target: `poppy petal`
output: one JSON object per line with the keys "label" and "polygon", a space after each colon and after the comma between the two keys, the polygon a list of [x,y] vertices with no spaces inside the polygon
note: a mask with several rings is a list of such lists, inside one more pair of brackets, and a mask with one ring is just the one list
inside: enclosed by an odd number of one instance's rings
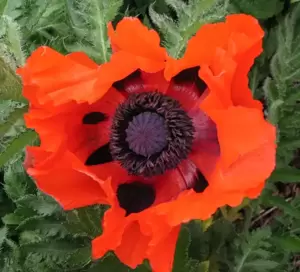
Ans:
{"label": "poppy petal", "polygon": [[266,121],[265,121],[263,113],[259,109],[246,108],[238,106],[240,107],[231,107],[226,110],[217,110],[212,112],[210,116],[216,124],[218,133],[218,137],[221,153],[221,162],[224,167],[227,168],[241,157],[265,144],[271,143],[275,145],[276,139],[276,134],[275,127]]}
{"label": "poppy petal", "polygon": [[151,30],[144,26],[142,24],[138,19],[129,17],[130,18],[123,18],[117,25],[115,31],[111,23],[108,24],[108,32],[112,46],[115,52],[111,57],[110,62],[101,65],[99,79],[96,84],[96,88],[100,93],[104,93],[111,87],[114,82],[120,81],[139,69],[148,73],[155,73],[164,69],[166,57],[166,50],[160,46],[160,39],[158,34],[153,30]]}
{"label": "poppy petal", "polygon": [[105,214],[103,220],[103,234],[100,236],[95,238],[92,242],[92,255],[93,259],[97,259],[101,258],[109,251],[114,250],[120,245],[124,231],[125,225],[125,211],[121,209],[117,209],[111,208]]}
{"label": "poppy petal", "polygon": [[126,226],[120,245],[115,249],[115,253],[122,262],[127,264],[130,267],[134,269],[140,264],[142,263],[145,258],[147,249],[148,249],[151,237],[143,235],[140,229],[139,223],[135,221],[130,224]]}
{"label": "poppy petal", "polygon": [[142,24],[138,18],[128,17],[122,19],[117,25],[115,31],[111,23],[108,26],[108,32],[112,45],[119,51],[123,51],[128,53],[132,55],[132,57],[136,59],[136,61],[142,64],[140,68],[146,72],[150,72],[149,69],[158,71],[164,68],[164,63],[166,56],[166,50],[160,46],[160,38],[156,31],[148,28]]}
{"label": "poppy petal", "polygon": [[149,252],[149,258],[153,271],[158,272],[167,272],[172,271],[174,257],[177,240],[179,234],[180,228],[180,226],[178,226],[173,228],[170,232],[161,242],[156,244],[155,246],[151,247],[151,249]]}
{"label": "poppy petal", "polygon": [[[166,65],[165,76],[169,80],[181,71],[193,67],[205,64],[210,64],[215,55],[217,49],[221,48],[228,52],[230,57],[231,57],[237,62],[243,62],[244,60],[241,56],[247,53],[252,48],[259,49],[263,35],[263,32],[257,20],[251,16],[243,14],[232,14],[227,16],[225,22],[223,22],[212,24],[203,25],[196,34],[188,43],[186,51],[182,59],[176,60],[172,58],[168,58]],[[260,52],[255,50],[251,57],[255,57]],[[245,65],[249,66],[248,60]]]}
{"label": "poppy petal", "polygon": [[103,204],[107,203],[106,196],[98,181],[85,174],[83,171],[78,171],[79,167],[80,163],[76,157],[69,152],[64,152],[54,158],[56,160],[48,161],[47,168],[45,166],[41,168],[39,165],[42,161],[46,162],[48,154],[42,150],[36,149],[32,155],[34,163],[33,166],[27,169],[28,174],[34,178],[40,190],[52,196],[60,203],[63,208],[67,210],[95,204]]}
{"label": "poppy petal", "polygon": [[274,142],[270,142],[268,143],[264,143],[255,149],[240,157],[237,161],[227,168],[223,166],[221,162],[217,165],[214,172],[210,178],[211,182],[211,186],[217,190],[225,192],[230,191],[235,192],[233,191],[243,192],[244,197],[249,197],[251,198],[256,195],[258,189],[262,189],[262,185],[269,176],[274,169],[275,165],[276,146]]}
{"label": "poppy petal", "polygon": [[249,92],[244,92],[239,90],[239,86],[248,86],[248,77],[247,75],[250,69],[254,62],[254,59],[263,51],[262,44],[262,40],[264,33],[262,29],[254,18],[250,16],[245,15],[243,16],[234,16],[228,17],[227,22],[230,28],[236,32],[232,36],[232,40],[229,45],[229,50],[235,55],[235,59],[238,64],[237,71],[235,75],[233,86],[232,95],[234,101],[238,101],[239,104],[245,106],[251,106],[251,98],[249,102]]}
{"label": "poppy petal", "polygon": [[197,176],[197,169],[193,163],[188,160],[184,160],[176,169],[168,171],[163,175],[157,177],[152,181],[156,191],[156,195],[155,204],[163,203],[172,200],[176,199],[179,194],[183,191],[194,187]]}
{"label": "poppy petal", "polygon": [[92,96],[97,96],[99,99],[102,95],[94,89],[94,84],[96,81],[98,73],[98,65],[95,64],[82,53],[72,54],[68,56],[64,56],[49,47],[43,46],[36,49],[28,59],[24,67],[17,69],[17,73],[22,77],[24,87],[23,92],[24,96],[33,103],[47,107],[64,104],[73,100],[80,103],[86,100],[87,97]]}

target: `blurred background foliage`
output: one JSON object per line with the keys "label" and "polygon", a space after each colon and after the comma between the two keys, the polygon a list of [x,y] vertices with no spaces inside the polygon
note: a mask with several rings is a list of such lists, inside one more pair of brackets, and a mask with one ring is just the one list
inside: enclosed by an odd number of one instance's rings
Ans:
{"label": "blurred background foliage", "polygon": [[[106,207],[96,206],[65,212],[49,197],[38,191],[34,183],[26,174],[22,166],[24,147],[37,141],[35,132],[24,127],[23,115],[27,110],[27,103],[21,95],[21,82],[14,72],[16,68],[23,65],[26,58],[40,45],[48,45],[63,53],[82,50],[99,63],[109,60],[111,51],[106,31],[107,21],[116,22],[125,16],[137,16],[148,26],[157,30],[162,38],[162,43],[173,57],[180,57],[184,52],[186,43],[202,24],[220,21],[229,13],[248,13],[258,18],[265,31],[264,52],[256,61],[249,75],[249,83],[254,95],[264,103],[266,116],[278,129],[277,167],[269,179],[267,185],[260,198],[251,202],[247,200],[237,208],[224,207],[216,213],[212,222],[193,221],[183,226],[177,246],[173,272],[277,272],[300,272],[300,102],[300,5],[300,0],[106,0],[0,0],[0,218],[0,271],[5,272],[80,272],[133,271],[119,262],[113,253],[94,263],[90,256],[90,240],[101,233],[100,222]],[[139,272],[152,271],[146,262],[135,270]]]}

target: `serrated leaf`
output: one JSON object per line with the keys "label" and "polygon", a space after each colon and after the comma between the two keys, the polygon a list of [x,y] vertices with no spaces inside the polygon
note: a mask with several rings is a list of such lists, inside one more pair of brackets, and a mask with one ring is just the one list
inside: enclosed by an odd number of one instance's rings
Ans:
{"label": "serrated leaf", "polygon": [[52,215],[62,210],[61,209],[60,207],[51,197],[44,195],[34,195],[30,194],[32,195],[27,195],[23,197],[16,202],[18,205],[30,207],[40,215],[45,216],[47,216]]}
{"label": "serrated leaf", "polygon": [[300,211],[296,208],[295,208],[291,205],[283,198],[279,196],[276,196],[268,195],[262,199],[264,203],[270,206],[276,206],[284,211],[284,212],[297,219],[300,219]]}
{"label": "serrated leaf", "polygon": [[6,6],[7,2],[7,0],[1,0],[0,3],[0,17],[2,15]]}
{"label": "serrated leaf", "polygon": [[259,19],[267,19],[272,17],[280,13],[282,10],[284,6],[284,1],[282,0],[268,0],[270,1],[266,2],[263,0],[236,0],[232,1],[232,3],[237,6],[242,13],[244,13],[252,15]]}
{"label": "serrated leaf", "polygon": [[278,168],[274,170],[269,179],[271,181],[279,181],[283,183],[300,183],[300,170],[296,168],[288,167],[286,168]]}
{"label": "serrated leaf", "polygon": [[21,198],[28,194],[35,192],[35,187],[33,182],[26,173],[24,169],[21,161],[20,160],[15,163],[10,165],[9,165],[5,172],[4,179],[5,182],[4,187],[5,191],[11,200],[16,201]]}
{"label": "serrated leaf", "polygon": [[299,108],[298,100],[299,88],[297,84],[300,80],[300,64],[299,59],[300,53],[299,40],[300,28],[298,27],[300,22],[300,5],[293,5],[283,18],[279,18],[279,23],[274,30],[276,37],[276,41],[273,37],[273,44],[276,45],[276,52],[272,58],[269,67],[271,72],[271,76],[267,78],[264,84],[264,88],[268,110],[268,119],[277,126],[278,137],[277,158],[277,166],[281,168],[287,166],[293,158],[296,150],[300,147],[298,140],[300,135]]}
{"label": "serrated leaf", "polygon": [[101,1],[93,0],[82,1],[76,0],[66,0],[67,5],[66,6],[69,14],[71,22],[79,40],[76,45],[71,46],[72,50],[75,50],[83,47],[89,48],[87,53],[99,63],[103,63],[108,61],[110,57],[110,45],[107,34],[107,23],[113,20],[122,4],[122,0],[105,0]]}
{"label": "serrated leaf", "polygon": [[[234,271],[239,272],[271,271],[274,267],[278,266],[278,262],[276,262],[271,259],[272,253],[271,251],[272,245],[269,241],[272,233],[270,227],[267,227],[254,231],[248,236],[242,236],[236,239],[235,243],[239,246],[240,250],[240,255],[238,252],[235,254],[236,264]],[[246,240],[242,241],[240,240],[246,238]],[[260,270],[260,265],[263,270]]]}
{"label": "serrated leaf", "polygon": [[186,227],[182,227],[180,232],[179,237],[177,241],[175,254],[173,268],[173,272],[180,272],[184,271],[184,268],[189,258],[188,257],[188,249],[191,242],[191,239],[189,231]]}
{"label": "serrated leaf", "polygon": [[129,271],[129,268],[121,263],[115,256],[115,255],[109,253],[103,258],[92,265],[88,272],[110,271],[127,272]]}
{"label": "serrated leaf", "polygon": [[71,211],[67,213],[67,220],[66,227],[69,231],[75,235],[79,235],[88,236],[91,238],[95,238],[97,236],[101,233],[101,226],[100,222],[103,215],[104,208],[100,206],[92,206],[94,207],[90,207],[80,208],[81,209]]}
{"label": "serrated leaf", "polygon": [[19,243],[20,245],[25,244],[25,245],[28,244],[38,243],[42,241],[44,237],[39,233],[35,231],[25,230],[20,233],[20,239]]}
{"label": "serrated leaf", "polygon": [[3,137],[5,133],[9,131],[11,128],[18,120],[23,118],[23,114],[27,111],[27,107],[24,107],[20,108],[15,108],[9,115],[3,123],[1,121],[0,126],[0,137]]}
{"label": "serrated leaf", "polygon": [[72,269],[80,269],[84,267],[91,262],[91,247],[89,246],[81,248],[80,248],[75,251],[70,257],[68,261],[71,265]]}
{"label": "serrated leaf", "polygon": [[1,229],[0,227],[0,250],[2,246],[5,241],[6,241],[8,230],[6,227],[2,227]]}
{"label": "serrated leaf", "polygon": [[202,271],[200,269],[201,265],[200,265],[199,261],[190,258],[189,253],[189,249],[191,242],[191,235],[189,229],[185,226],[184,225],[181,229],[178,240],[177,241],[175,254],[174,259],[173,268],[172,272],[180,272],[189,271],[194,272],[198,271],[198,272]]}
{"label": "serrated leaf", "polygon": [[18,230],[33,230],[37,231],[44,236],[48,237],[52,237],[57,236],[63,237],[67,235],[67,230],[61,221],[57,220],[53,218],[49,218],[37,216],[27,218],[20,223],[18,227]]}
{"label": "serrated leaf", "polygon": [[280,246],[281,246],[283,250],[295,253],[299,253],[300,251],[300,239],[299,237],[291,236],[286,236],[282,237],[274,237],[274,241]]}
{"label": "serrated leaf", "polygon": [[12,141],[0,155],[0,167],[4,166],[11,158],[22,151],[26,146],[31,144],[35,141],[37,136],[35,132],[31,130],[27,130],[19,135],[15,138]]}
{"label": "serrated leaf", "polygon": [[17,101],[25,102],[26,101],[21,92],[22,90],[22,86],[20,80],[17,76],[5,62],[0,56],[0,81],[1,79],[0,86],[0,99],[3,100],[7,100],[11,99]]}
{"label": "serrated leaf", "polygon": [[6,225],[19,225],[21,223],[22,219],[17,215],[13,213],[9,213],[11,214],[7,214],[3,217],[2,218],[3,223]]}
{"label": "serrated leaf", "polygon": [[252,270],[259,272],[264,272],[268,270],[271,271],[279,265],[278,262],[277,262],[270,260],[254,260],[247,263],[246,262],[243,268],[243,271],[248,271],[246,270],[250,268]]}
{"label": "serrated leaf", "polygon": [[162,34],[163,42],[170,55],[176,58],[180,57],[184,52],[187,42],[196,32],[202,25],[220,20],[224,17],[227,12],[227,1],[223,0],[189,0],[186,5],[183,1],[175,0],[177,1],[167,0],[166,2],[172,9],[178,17],[176,21],[164,14],[159,14],[155,9],[155,4],[150,5],[149,10],[149,14],[152,21],[157,27],[159,32]]}

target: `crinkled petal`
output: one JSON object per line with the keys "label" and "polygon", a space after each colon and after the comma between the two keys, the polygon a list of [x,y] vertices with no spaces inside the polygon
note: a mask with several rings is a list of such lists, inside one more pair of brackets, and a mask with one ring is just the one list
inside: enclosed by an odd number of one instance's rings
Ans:
{"label": "crinkled petal", "polygon": [[229,167],[225,167],[220,163],[216,167],[213,174],[210,178],[211,182],[211,187],[224,193],[237,191],[243,193],[244,197],[248,197],[252,198],[253,196],[257,195],[256,190],[262,190],[262,185],[269,176],[275,167],[276,159],[276,146],[274,142],[268,142],[264,143],[246,154],[240,156],[240,158]]}
{"label": "crinkled petal", "polygon": [[122,262],[125,263],[132,268],[136,268],[140,264],[142,263],[145,258],[146,252],[148,248],[151,237],[146,235],[142,234],[140,228],[139,223],[135,221],[126,226],[120,245],[115,249],[115,253]]}
{"label": "crinkled petal", "polygon": [[[104,191],[101,187],[101,181],[97,180],[90,175],[85,173],[88,172],[73,154],[69,152],[63,152],[57,153],[55,157],[50,159],[48,158],[49,153],[44,151],[37,147],[30,156],[33,164],[27,169],[28,174],[32,176],[36,182],[40,190],[51,196],[59,202],[63,208],[67,210],[95,204],[107,204],[107,197]],[[28,153],[32,152],[29,148]]]}
{"label": "crinkled petal", "polygon": [[161,242],[154,246],[150,248],[148,255],[149,261],[150,261],[153,272],[168,272],[172,271],[173,264],[176,245],[177,240],[180,229],[180,225],[172,229],[167,235],[164,239],[161,240]]}
{"label": "crinkled petal", "polygon": [[[160,38],[156,31],[152,29],[149,29],[141,23],[139,19],[131,17],[127,17],[122,19],[117,25],[115,31],[111,23],[108,26],[108,33],[112,44],[116,51],[123,51],[131,54],[134,59],[149,69],[153,70],[160,70],[164,67],[164,63],[166,56],[166,50],[160,46]],[[144,71],[143,67],[140,68]]]}
{"label": "crinkled petal", "polygon": [[196,34],[188,43],[186,51],[183,58],[176,60],[172,58],[169,58],[166,65],[165,75],[167,79],[170,79],[183,70],[191,67],[200,66],[204,64],[210,64],[215,55],[217,49],[222,48],[228,52],[232,58],[238,62],[243,60],[242,55],[247,53],[250,48],[256,48],[256,51],[250,56],[253,58],[261,52],[261,40],[263,36],[263,32],[256,19],[251,16],[243,14],[233,14],[227,16],[225,22],[203,25]]}
{"label": "crinkled petal", "polygon": [[67,56],[64,56],[52,49],[46,46],[43,46],[36,49],[28,59],[24,67],[18,69],[17,72],[22,78],[23,84],[23,95],[29,100],[31,104],[39,106],[43,105],[44,108],[57,106],[74,101],[79,103],[86,102],[87,97],[95,97],[100,98],[103,94],[94,89],[94,85],[98,76],[98,66],[83,53],[73,53]]}
{"label": "crinkled petal", "polygon": [[235,162],[239,160],[243,156],[266,144],[271,143],[275,146],[276,136],[275,127],[265,120],[262,111],[251,108],[245,108],[240,106],[238,107],[231,107],[225,110],[216,110],[215,112],[211,112],[210,116],[216,124],[221,154],[221,164],[226,168],[230,167]]}

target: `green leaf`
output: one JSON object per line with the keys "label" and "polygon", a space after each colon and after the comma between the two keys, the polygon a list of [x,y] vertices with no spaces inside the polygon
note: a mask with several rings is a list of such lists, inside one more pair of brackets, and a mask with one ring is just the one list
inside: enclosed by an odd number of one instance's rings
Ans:
{"label": "green leaf", "polygon": [[263,272],[268,270],[271,271],[279,265],[278,262],[277,262],[270,260],[254,260],[250,262],[245,264],[243,268],[246,272],[249,268],[251,269],[258,272]]}
{"label": "green leaf", "polygon": [[76,0],[66,0],[67,5],[66,6],[70,19],[72,25],[78,39],[77,44],[67,46],[68,50],[74,51],[78,50],[83,52],[82,48],[93,58],[99,63],[103,63],[108,61],[110,57],[110,44],[107,33],[107,26],[108,22],[112,21],[117,14],[123,2],[122,0],[101,0],[103,1],[91,0],[84,1]]}
{"label": "green leaf", "polygon": [[28,194],[36,192],[35,191],[35,187],[33,182],[26,173],[23,167],[21,160],[20,160],[15,163],[10,165],[9,165],[5,172],[4,177],[5,185],[4,183],[4,188],[9,198],[16,202],[18,200],[22,198]]}
{"label": "green leaf", "polygon": [[14,139],[12,141],[0,155],[0,167],[4,166],[13,156],[21,152],[25,147],[26,146],[31,144],[35,141],[37,136],[35,132],[31,130],[27,130],[19,135]]}
{"label": "green leaf", "polygon": [[268,119],[277,126],[277,131],[278,135],[277,139],[278,143],[277,152],[277,167],[282,168],[286,167],[294,159],[295,150],[299,148],[300,127],[299,108],[299,89],[298,82],[300,82],[300,64],[299,60],[300,52],[300,48],[298,45],[300,42],[300,30],[299,26],[300,20],[300,5],[296,4],[291,6],[288,13],[278,19],[279,23],[274,30],[277,39],[272,38],[274,46],[276,44],[276,52],[269,63],[269,68],[271,75],[266,80],[263,87],[268,108]]}
{"label": "green leaf", "polygon": [[181,272],[190,271],[192,272],[201,271],[199,267],[204,266],[199,263],[199,261],[191,259],[189,256],[189,249],[191,242],[191,236],[189,230],[185,225],[181,229],[178,240],[177,241],[175,254],[174,259],[173,268],[172,272]]}
{"label": "green leaf", "polygon": [[284,0],[270,0],[267,2],[263,0],[233,0],[232,3],[239,8],[239,10],[243,13],[249,14],[254,16],[259,19],[267,19],[274,16],[278,14],[283,10],[284,4]]}
{"label": "green leaf", "polygon": [[0,3],[0,17],[2,15],[6,6],[7,2],[7,0],[1,0]]}
{"label": "green leaf", "polygon": [[30,207],[40,215],[45,216],[49,216],[61,211],[61,209],[57,202],[50,197],[45,195],[40,194],[38,195],[27,195],[18,200],[17,203],[18,205]]}
{"label": "green leaf", "polygon": [[59,220],[52,218],[48,218],[39,216],[36,216],[28,218],[21,222],[18,228],[20,230],[33,230],[37,231],[42,235],[48,237],[58,236],[63,237],[67,235],[67,230],[60,220]]}
{"label": "green leaf", "polygon": [[295,253],[299,253],[300,251],[300,238],[292,236],[286,236],[282,237],[274,237],[274,241],[280,246],[281,246],[284,251],[287,251]]}
{"label": "green leaf", "polygon": [[234,272],[257,272],[274,271],[272,270],[280,264],[272,259],[272,244],[270,243],[271,233],[272,235],[270,228],[266,227],[250,233],[250,236],[245,236],[243,235],[235,240],[235,244],[240,248],[240,252],[236,252],[235,256],[236,262]]}
{"label": "green leaf", "polygon": [[22,219],[17,215],[13,213],[12,213],[5,215],[2,219],[3,223],[6,225],[19,225],[21,223]]}
{"label": "green leaf", "polygon": [[5,121],[0,123],[0,137],[3,137],[5,133],[9,131],[15,124],[17,121],[23,118],[23,114],[28,110],[27,107],[22,107],[18,108],[14,108],[12,112],[5,119]]}
{"label": "green leaf", "polygon": [[278,168],[274,170],[269,179],[271,181],[279,181],[285,183],[300,183],[300,170],[296,168],[289,167],[287,168]]}
{"label": "green leaf", "polygon": [[149,12],[150,17],[153,23],[158,29],[163,39],[163,43],[167,49],[170,55],[176,58],[180,57],[184,52],[187,42],[198,30],[203,24],[219,21],[227,14],[227,0],[189,0],[187,4],[183,1],[177,0],[166,0],[166,2],[176,14],[178,18],[176,21],[164,14],[159,14],[155,9],[155,4],[150,5]]}
{"label": "green leaf", "polygon": [[69,258],[68,263],[71,264],[72,269],[80,269],[91,263],[91,247],[89,246],[85,246],[87,247],[80,248],[75,251]]}
{"label": "green leaf", "polygon": [[33,254],[36,256],[40,256],[40,258],[43,258],[45,262],[47,262],[55,267],[59,267],[58,266],[66,263],[70,257],[74,252],[83,247],[72,243],[69,242],[71,241],[56,240],[52,240],[50,241],[43,241],[36,243],[24,244],[20,247],[22,252],[27,252],[27,254]]}
{"label": "green leaf", "polygon": [[127,272],[129,271],[129,268],[121,263],[113,254],[107,254],[106,256],[92,265],[88,272],[110,271]]}
{"label": "green leaf", "polygon": [[104,212],[104,207],[100,206],[94,206],[90,207],[86,207],[75,210],[73,210],[67,213],[67,221],[66,226],[68,230],[72,233],[77,236],[87,236],[91,238],[95,238],[97,236],[101,233],[101,226],[100,222]]}
{"label": "green leaf", "polygon": [[19,78],[11,69],[0,56],[0,99],[3,100],[7,100],[11,99],[17,101],[25,102],[25,98],[22,95],[22,86],[21,82]]}
{"label": "green leaf", "polygon": [[284,212],[297,219],[300,219],[300,213],[299,209],[296,208],[291,205],[283,198],[279,196],[266,195],[262,200],[263,200],[263,203],[268,205],[272,207],[272,206],[276,206],[284,211]]}
{"label": "green leaf", "polygon": [[188,249],[191,242],[191,239],[189,231],[186,227],[182,227],[176,246],[175,256],[174,259],[173,272],[180,272],[184,271],[184,268],[188,259]]}
{"label": "green leaf", "polygon": [[0,20],[0,24],[1,28],[0,33],[0,39],[1,43],[0,46],[0,50],[5,61],[11,68],[13,70],[20,66],[23,66],[25,62],[25,56],[22,49],[22,44],[21,40],[22,40],[19,24],[11,18],[9,16],[3,15]]}
{"label": "green leaf", "polygon": [[2,227],[1,229],[0,227],[0,250],[2,246],[5,241],[6,241],[8,230],[6,227]]}

